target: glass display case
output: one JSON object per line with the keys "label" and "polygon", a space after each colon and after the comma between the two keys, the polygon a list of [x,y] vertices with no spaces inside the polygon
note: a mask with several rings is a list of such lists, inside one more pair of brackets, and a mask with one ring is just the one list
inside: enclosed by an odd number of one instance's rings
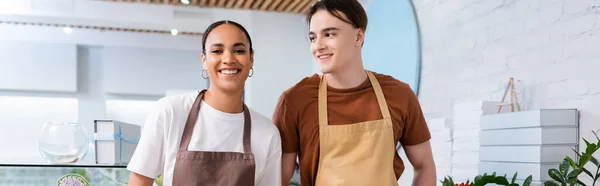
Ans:
{"label": "glass display case", "polygon": [[75,177],[84,178],[90,185],[113,186],[126,186],[129,179],[130,172],[127,170],[125,165],[106,165],[84,164],[49,164],[39,163],[35,164],[31,163],[5,164],[0,163],[0,186],[59,186],[59,180],[63,182],[69,182],[64,176],[73,175],[79,175]]}
{"label": "glass display case", "polygon": [[[126,186],[129,179],[130,173],[126,168],[126,165],[109,165],[87,164],[56,164],[34,163],[14,163],[8,164],[4,163],[0,163],[0,186],[61,186],[58,181],[62,178],[69,175],[78,175],[85,179],[90,185],[94,186],[98,185],[103,186]],[[296,171],[293,178],[290,183],[291,186],[299,186],[299,173]],[[160,183],[155,183],[154,186],[160,186]]]}

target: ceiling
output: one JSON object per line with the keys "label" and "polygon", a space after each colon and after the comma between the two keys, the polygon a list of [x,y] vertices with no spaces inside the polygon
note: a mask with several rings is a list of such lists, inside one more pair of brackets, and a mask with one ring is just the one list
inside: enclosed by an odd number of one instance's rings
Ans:
{"label": "ceiling", "polygon": [[234,9],[255,10],[277,12],[299,13],[303,13],[307,11],[317,0],[100,0],[104,1],[125,2],[138,3],[165,4],[167,5],[190,6],[200,7],[205,8],[221,8]]}

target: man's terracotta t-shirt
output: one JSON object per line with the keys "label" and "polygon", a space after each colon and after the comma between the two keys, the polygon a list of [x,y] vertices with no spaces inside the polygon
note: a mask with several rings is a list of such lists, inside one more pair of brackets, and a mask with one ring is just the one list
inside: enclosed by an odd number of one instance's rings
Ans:
{"label": "man's terracotta t-shirt", "polygon": [[[282,140],[282,146],[283,153],[298,153],[301,185],[308,186],[314,185],[317,173],[319,156],[318,94],[320,75],[315,74],[306,78],[284,92],[281,96],[274,112],[273,121],[280,131]],[[374,73],[382,88],[392,118],[395,141],[400,143],[404,146],[414,145],[428,141],[431,137],[417,97],[408,84],[387,75]],[[360,85],[354,88],[346,89],[336,89],[329,86],[327,93],[328,117],[329,125],[349,124],[380,119],[382,118],[374,90],[368,78]],[[404,169],[404,164],[397,152],[393,162],[396,176],[398,180]]]}

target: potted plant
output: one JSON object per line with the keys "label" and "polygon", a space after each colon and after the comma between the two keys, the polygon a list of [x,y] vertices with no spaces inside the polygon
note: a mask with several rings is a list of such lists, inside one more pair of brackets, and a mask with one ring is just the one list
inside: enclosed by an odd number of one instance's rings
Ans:
{"label": "potted plant", "polygon": [[[481,186],[485,185],[489,183],[493,184],[511,186],[520,186],[517,182],[516,184],[517,173],[515,173],[510,182],[508,180],[506,176],[507,175],[501,176],[497,176],[495,172],[490,175],[486,173],[482,174],[484,175],[479,175],[474,178],[473,182],[468,181],[461,183],[454,183],[454,182],[450,176],[447,177],[443,180],[441,182],[443,186]],[[530,174],[524,181],[522,185],[523,186],[528,186],[531,184],[532,180],[532,176]]]}
{"label": "potted plant", "polygon": [[[578,161],[574,161],[573,158],[566,156],[562,162],[559,166],[559,169],[553,168],[548,170],[548,175],[554,180],[544,182],[544,186],[567,186],[565,185],[574,186],[575,184],[579,184],[583,186],[587,186],[578,178],[581,173],[584,173],[592,179],[592,186],[596,184],[600,178],[600,165],[597,159],[592,155],[600,149],[600,139],[596,132],[592,131],[598,141],[595,143],[591,143],[585,139],[583,139],[586,144],[586,148],[584,152],[578,152],[574,149],[571,149],[576,153]],[[591,162],[595,166],[594,169],[596,170],[589,170],[584,166]],[[571,167],[574,170],[570,171]]]}

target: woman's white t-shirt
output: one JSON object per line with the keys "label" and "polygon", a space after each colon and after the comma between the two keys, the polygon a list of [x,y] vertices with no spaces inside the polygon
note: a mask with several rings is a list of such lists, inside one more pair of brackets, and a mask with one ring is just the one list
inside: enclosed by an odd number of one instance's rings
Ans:
{"label": "woman's white t-shirt", "polygon": [[[184,94],[166,97],[159,100],[155,109],[150,113],[145,122],[139,142],[127,169],[131,171],[151,178],[155,178],[162,174],[164,186],[172,185],[172,177],[178,149],[189,112],[199,92],[194,93]],[[189,151],[208,151],[243,152],[243,145],[244,113],[235,114],[225,113],[215,109],[203,101],[201,107],[188,148]],[[251,150],[255,157],[256,168],[255,181],[255,186],[281,186],[281,142],[278,130],[270,119],[250,109],[251,121]]]}

